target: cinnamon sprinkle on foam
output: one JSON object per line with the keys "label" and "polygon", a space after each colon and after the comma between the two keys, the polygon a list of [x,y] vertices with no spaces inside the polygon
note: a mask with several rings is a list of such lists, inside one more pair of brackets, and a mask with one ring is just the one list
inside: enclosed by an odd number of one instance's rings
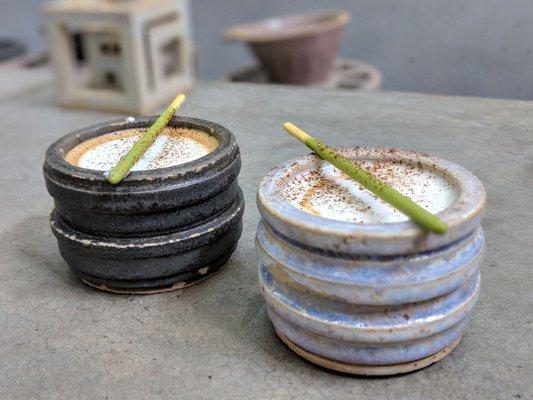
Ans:
{"label": "cinnamon sprinkle on foam", "polygon": [[[151,146],[133,167],[131,171],[148,170],[170,167],[192,161],[208,154],[214,150],[219,144],[218,140],[204,131],[186,128],[176,128],[166,127],[158,136]],[[79,167],[102,171],[106,171],[114,167],[120,158],[127,153],[140,136],[144,133],[146,129],[127,129],[99,136],[81,143],[68,152],[65,158],[66,161]]]}
{"label": "cinnamon sprinkle on foam", "polygon": [[[316,168],[306,170],[287,176],[283,183],[282,194],[289,203],[302,210],[318,216],[343,221],[362,223],[385,223],[405,221],[409,218],[379,198],[329,163],[319,160]],[[432,213],[437,213],[449,207],[455,201],[457,194],[452,184],[441,175],[419,161],[398,160],[400,161],[367,159],[368,160],[356,160],[360,166],[417,203]],[[383,149],[385,156],[394,156],[394,149]]]}

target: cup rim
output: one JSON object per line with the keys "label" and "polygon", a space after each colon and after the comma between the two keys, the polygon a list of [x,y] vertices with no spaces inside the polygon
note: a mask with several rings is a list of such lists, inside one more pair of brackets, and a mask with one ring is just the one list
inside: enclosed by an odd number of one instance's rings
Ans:
{"label": "cup rim", "polygon": [[451,205],[437,214],[442,219],[448,224],[448,232],[442,235],[425,231],[410,220],[390,223],[357,223],[330,219],[314,215],[299,209],[288,202],[281,193],[281,182],[297,170],[303,164],[320,160],[317,156],[312,153],[292,159],[274,168],[263,178],[258,189],[257,202],[261,215],[276,232],[288,239],[313,248],[347,254],[376,255],[389,255],[418,253],[442,247],[450,244],[472,232],[479,224],[486,206],[486,193],[481,181],[465,168],[451,162],[417,151],[393,148],[352,147],[339,149],[342,154],[355,159],[359,158],[420,163],[423,167],[435,171],[452,183],[457,193],[457,197]]}
{"label": "cup rim", "polygon": [[[241,41],[251,43],[261,43],[291,39],[324,32],[343,27],[348,23],[351,18],[350,13],[345,10],[321,10],[302,13],[291,14],[259,20],[251,23],[235,25],[222,33],[222,38],[226,41]],[[289,23],[306,19],[309,23],[296,24],[283,29],[273,29],[268,27],[284,23]]]}

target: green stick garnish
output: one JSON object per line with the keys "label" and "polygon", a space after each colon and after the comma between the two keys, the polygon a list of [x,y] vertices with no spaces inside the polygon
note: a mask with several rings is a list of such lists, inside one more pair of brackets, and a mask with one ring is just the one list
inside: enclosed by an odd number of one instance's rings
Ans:
{"label": "green stick garnish", "polygon": [[148,129],[141,138],[138,139],[128,153],[123,156],[116,165],[110,171],[107,179],[109,183],[115,185],[122,181],[134,165],[143,155],[146,151],[153,143],[162,130],[166,127],[170,120],[185,100],[185,94],[180,94],[173,100],[171,104],[157,119]]}
{"label": "green stick garnish", "polygon": [[408,197],[403,195],[396,190],[367,171],[362,168],[354,162],[343,156],[319,140],[309,135],[291,123],[287,122],[283,126],[290,134],[301,141],[321,158],[329,162],[367,189],[386,202],[409,217],[420,226],[430,231],[440,234],[444,234],[448,229],[447,224],[435,215],[429,212],[414,202]]}

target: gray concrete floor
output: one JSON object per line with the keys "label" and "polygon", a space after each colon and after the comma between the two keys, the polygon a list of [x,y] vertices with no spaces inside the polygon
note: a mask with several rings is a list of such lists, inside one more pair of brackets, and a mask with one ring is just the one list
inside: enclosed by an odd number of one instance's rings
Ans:
{"label": "gray concrete floor", "polygon": [[[52,141],[74,129],[110,119],[117,115],[88,111],[60,109],[54,105],[51,87],[47,80],[2,70],[0,74],[0,207],[0,398],[39,399],[197,399],[201,398],[268,399],[499,399],[532,398],[532,297],[533,103],[392,93],[358,93],[219,84],[202,84],[191,94],[180,114],[214,120],[233,130],[242,149],[243,166],[240,178],[247,202],[244,233],[237,250],[223,272],[203,284],[177,292],[148,296],[111,295],[88,288],[75,279],[59,254],[47,222],[52,203],[44,187],[41,170],[45,150]],[[276,164],[307,151],[304,147],[282,131],[280,123],[290,119],[334,145],[395,146],[426,151],[465,166],[481,178],[489,194],[488,212],[483,224],[487,236],[486,259],[482,268],[482,290],[470,328],[458,348],[444,360],[421,371],[397,377],[373,379],[347,377],[319,369],[297,357],[277,339],[267,317],[257,283],[254,233],[259,216],[255,204],[255,193],[261,177]]]}

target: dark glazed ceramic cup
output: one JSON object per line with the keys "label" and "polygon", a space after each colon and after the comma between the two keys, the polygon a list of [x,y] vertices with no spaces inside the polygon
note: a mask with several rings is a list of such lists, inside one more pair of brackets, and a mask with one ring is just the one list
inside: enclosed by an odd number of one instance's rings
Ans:
{"label": "dark glazed ceramic cup", "polygon": [[166,168],[132,172],[118,185],[113,186],[108,183],[102,172],[74,166],[65,160],[66,154],[79,143],[107,133],[134,128],[145,128],[153,123],[155,116],[133,120],[120,120],[83,129],[64,136],[49,147],[43,169],[47,188],[55,203],[55,209],[51,217],[52,230],[57,238],[61,254],[79,278],[89,284],[108,291],[135,293],[148,293],[170,290],[186,286],[212,275],[220,269],[234,251],[242,229],[243,198],[236,179],[240,170],[240,153],[232,133],[218,124],[198,119],[174,117],[168,126],[201,130],[217,138],[220,145],[210,153],[190,162]]}
{"label": "dark glazed ceramic cup", "polygon": [[339,51],[342,32],[350,17],[346,11],[321,11],[287,16],[269,19],[250,24],[236,26],[224,32],[223,37],[229,41],[241,41],[247,43],[253,52],[260,61],[272,82],[300,85],[314,84],[325,81],[332,69],[334,61]]}
{"label": "dark glazed ceramic cup", "polygon": [[61,138],[49,147],[44,166],[44,174],[47,187],[61,216],[71,225],[88,232],[107,235],[126,236],[168,231],[208,218],[226,208],[232,203],[237,192],[237,177],[240,170],[240,158],[239,149],[231,132],[221,126],[211,122],[190,118],[174,117],[168,125],[172,127],[182,127],[202,130],[217,138],[220,144],[214,151],[203,157],[188,163],[156,170],[132,172],[117,186],[110,185],[101,172],[77,167],[65,161],[66,154],[79,143],[101,135],[121,130],[146,127],[153,123],[154,118],[148,117],[133,121],[121,120],[94,126],[76,131]]}

